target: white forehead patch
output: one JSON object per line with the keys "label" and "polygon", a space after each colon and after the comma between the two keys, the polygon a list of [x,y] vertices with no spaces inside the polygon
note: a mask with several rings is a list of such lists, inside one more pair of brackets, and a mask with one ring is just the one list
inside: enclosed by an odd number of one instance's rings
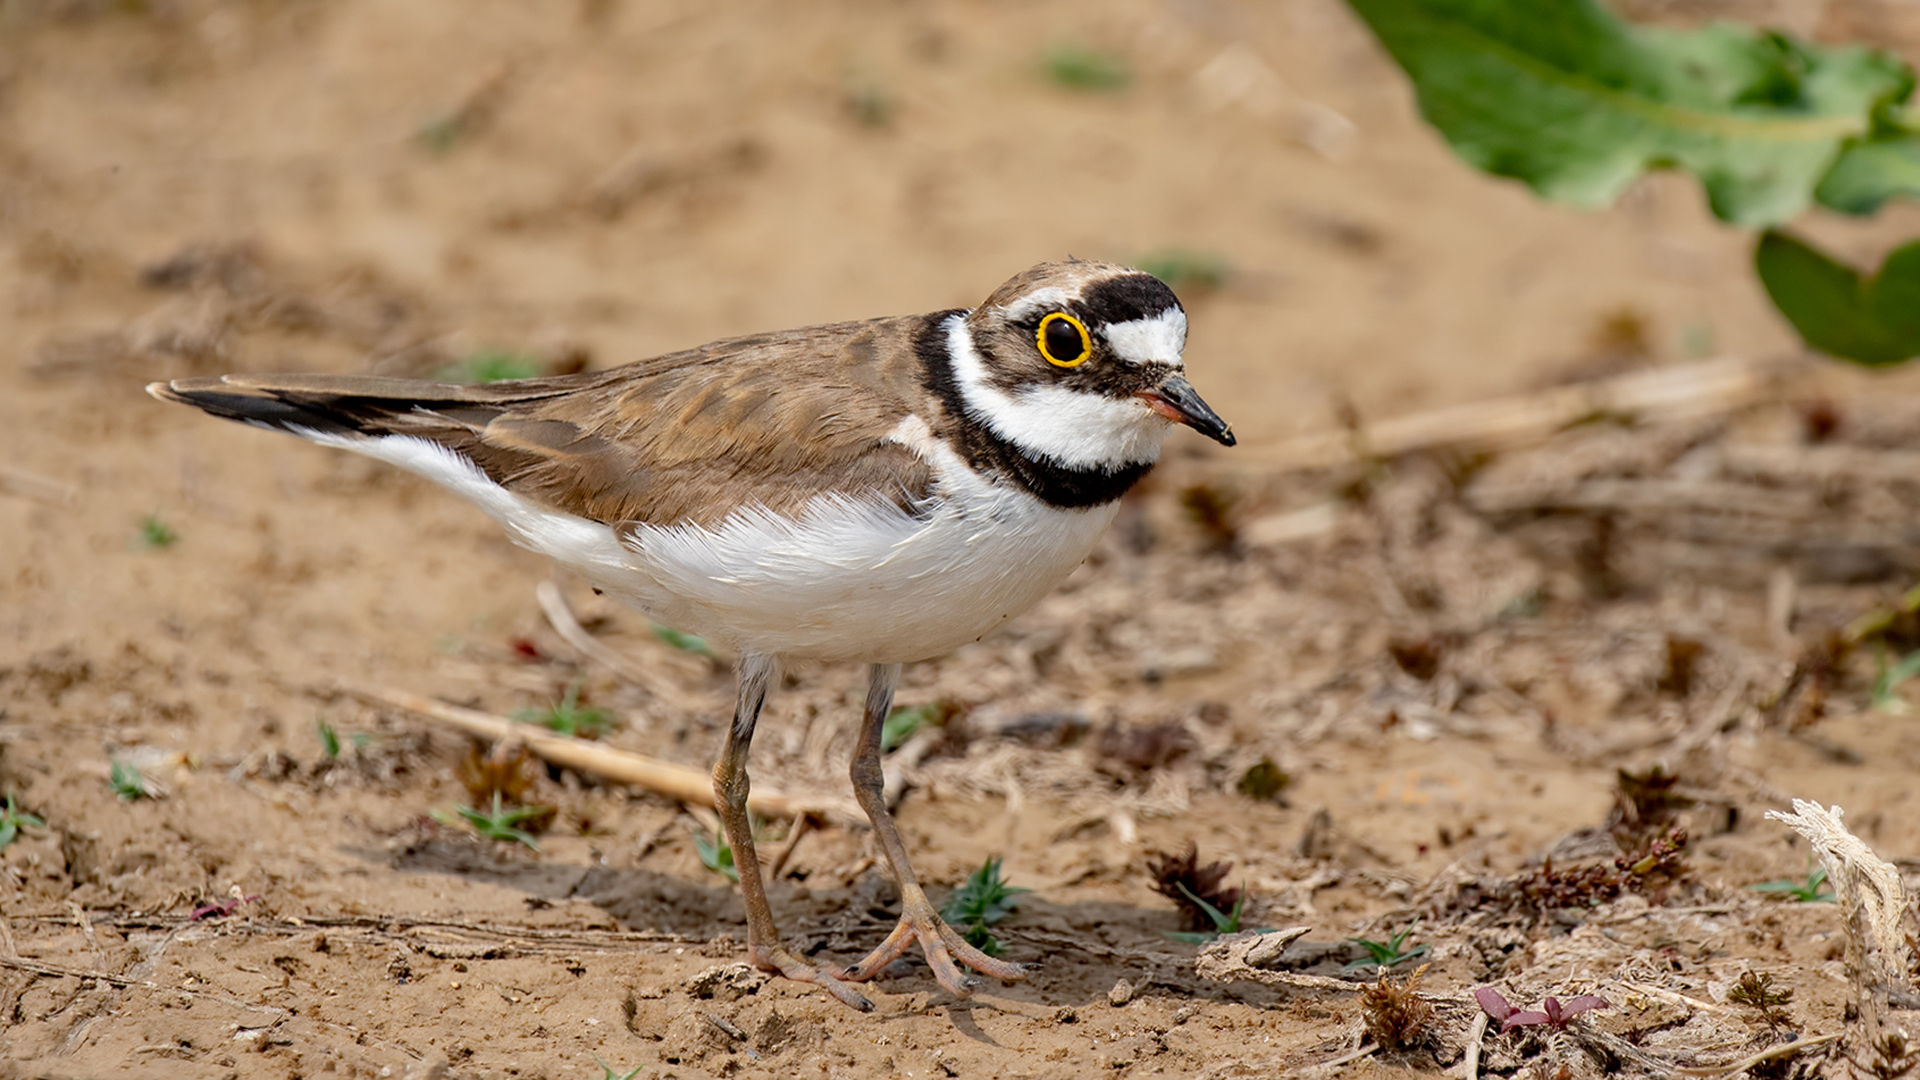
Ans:
{"label": "white forehead patch", "polygon": [[1078,297],[1079,293],[1055,286],[1051,286],[1028,293],[1004,309],[1003,318],[1010,323],[1017,323],[1040,311],[1055,311],[1064,309],[1068,302]]}
{"label": "white forehead patch", "polygon": [[1163,363],[1178,369],[1183,367],[1182,355],[1187,331],[1187,320],[1183,309],[1175,305],[1151,317],[1109,324],[1099,329],[1114,355],[1123,361],[1132,364]]}

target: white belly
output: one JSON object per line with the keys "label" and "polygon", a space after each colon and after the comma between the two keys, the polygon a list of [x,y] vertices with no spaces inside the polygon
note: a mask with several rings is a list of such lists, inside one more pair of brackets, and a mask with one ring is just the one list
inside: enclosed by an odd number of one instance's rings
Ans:
{"label": "white belly", "polygon": [[823,496],[796,519],[749,507],[714,526],[640,527],[624,541],[609,526],[540,506],[501,487],[464,459],[426,440],[395,436],[375,440],[320,435],[314,440],[377,457],[437,481],[471,500],[503,525],[518,543],[553,557],[661,623],[748,651],[805,659],[891,663],[930,659],[981,637],[1037,602],[1083,561],[1117,511],[1118,502],[1074,511],[1053,508],[1021,490],[987,483],[913,419],[899,436],[935,466],[938,501],[917,518],[890,504]]}

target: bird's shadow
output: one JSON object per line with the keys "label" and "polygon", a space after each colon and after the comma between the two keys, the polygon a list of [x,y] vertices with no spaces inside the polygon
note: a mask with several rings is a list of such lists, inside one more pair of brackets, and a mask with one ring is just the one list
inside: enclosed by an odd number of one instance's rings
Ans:
{"label": "bird's shadow", "polygon": [[[971,1009],[995,1007],[995,1000],[1023,1012],[1104,1004],[1116,983],[1125,978],[1137,993],[1166,992],[1197,999],[1269,1004],[1285,999],[1287,992],[1251,983],[1225,985],[1200,979],[1193,973],[1193,947],[1169,942],[1154,928],[1173,922],[1169,912],[1104,900],[1058,904],[1036,896],[1023,896],[1019,913],[994,931],[1006,947],[1005,959],[1028,966],[1030,975],[1022,981],[996,985],[982,997],[966,1003],[941,992],[925,966],[916,960],[897,966],[882,982],[887,993],[930,992],[928,1006],[953,1012],[957,1029],[978,1040],[992,1041],[972,1020]],[[654,871],[553,862],[467,841],[433,839],[386,851],[353,848],[351,853],[405,872],[441,873],[506,887],[543,901],[586,900],[630,930],[668,934],[703,941],[726,935],[745,941],[745,911],[737,887],[696,882]],[[781,881],[770,888],[770,900],[790,946],[805,954],[850,961],[879,943],[892,928],[898,913],[897,892],[876,872],[845,888],[812,889]]]}

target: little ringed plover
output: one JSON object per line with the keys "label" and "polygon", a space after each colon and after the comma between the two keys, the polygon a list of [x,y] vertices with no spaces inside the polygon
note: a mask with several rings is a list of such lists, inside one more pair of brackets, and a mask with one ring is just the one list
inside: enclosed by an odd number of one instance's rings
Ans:
{"label": "little ringed plover", "polygon": [[[1084,560],[1117,511],[1120,497],[1150,470],[1172,425],[1183,424],[1229,447],[1235,436],[1184,377],[1185,310],[1156,277],[1112,264],[1075,260],[1037,265],[1002,285],[977,308],[834,324],[729,339],[599,372],[463,386],[373,376],[233,374],[150,384],[154,397],[380,459],[434,480],[475,503],[522,545],[552,557],[660,623],[731,646],[737,656],[737,705],[713,779],[746,902],[749,958],[759,968],[815,984],[862,1011],[873,1006],[856,988],[918,943],[942,987],[963,996],[977,985],[961,966],[1000,979],[1020,978],[1023,969],[979,952],[940,919],[918,882],[882,794],[880,739],[902,664],[936,657],[983,636],[1038,601]],[[787,658],[871,664],[867,699],[850,775],[900,886],[904,911],[893,933],[868,956],[846,969],[821,967],[782,946],[769,908],[747,814],[747,749],[778,662]]]}

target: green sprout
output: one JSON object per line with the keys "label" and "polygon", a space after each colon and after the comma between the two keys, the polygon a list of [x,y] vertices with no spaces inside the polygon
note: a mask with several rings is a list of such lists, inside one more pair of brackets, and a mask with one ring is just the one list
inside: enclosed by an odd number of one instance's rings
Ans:
{"label": "green sprout", "polygon": [[1828,886],[1826,869],[1821,866],[1811,866],[1805,880],[1777,879],[1746,886],[1753,891],[1781,894],[1794,903],[1821,903],[1834,902],[1837,896]]}
{"label": "green sprout", "polygon": [[161,550],[172,546],[180,540],[177,532],[163,521],[156,512],[144,515],[139,526],[139,542],[143,547],[153,550]]}
{"label": "green sprout", "polygon": [[596,1054],[593,1054],[594,1060],[603,1069],[603,1076],[596,1080],[634,1080],[645,1066],[637,1066],[632,1070],[624,1074],[617,1074],[613,1068]]}
{"label": "green sprout", "polygon": [[130,802],[145,798],[154,797],[148,781],[138,767],[122,762],[116,761],[111,764],[110,783],[115,793],[121,800]]}
{"label": "green sprout", "polygon": [[465,117],[456,112],[440,116],[423,123],[414,134],[421,144],[436,155],[450,152],[466,135],[470,126]]}
{"label": "green sprout", "polygon": [[518,721],[537,724],[562,735],[575,738],[598,739],[613,726],[614,720],[604,709],[579,705],[579,688],[577,684],[567,690],[561,701],[545,709],[518,709],[511,715]]}
{"label": "green sprout", "polygon": [[493,796],[490,811],[481,811],[465,805],[455,806],[457,817],[435,810],[432,815],[434,819],[446,824],[455,825],[463,821],[484,838],[500,841],[520,843],[535,851],[539,851],[540,847],[533,835],[520,827],[523,823],[550,815],[552,808],[539,806],[504,808],[501,795],[497,790]]}
{"label": "green sprout", "polygon": [[363,732],[352,733],[343,741],[341,736],[333,726],[323,718],[316,718],[316,732],[326,757],[329,761],[338,759],[345,746],[349,744],[356,748],[363,748],[371,744],[374,738],[371,734]]}
{"label": "green sprout", "polygon": [[733,850],[723,834],[711,836],[697,826],[692,829],[692,839],[700,861],[710,870],[735,882],[739,882],[739,871],[735,864]]}
{"label": "green sprout", "polygon": [[1113,92],[1123,89],[1131,82],[1132,73],[1125,60],[1115,54],[1094,49],[1084,45],[1069,42],[1058,44],[1049,50],[1044,59],[1045,72],[1053,82],[1071,89],[1095,92]]}
{"label": "green sprout", "polygon": [[1177,248],[1169,248],[1141,256],[1135,264],[1137,268],[1159,279],[1175,289],[1212,290],[1221,287],[1232,274],[1226,258],[1215,253]]}
{"label": "green sprout", "polygon": [[1368,959],[1351,962],[1344,967],[1349,970],[1373,965],[1384,971],[1428,952],[1428,945],[1422,944],[1406,950],[1405,945],[1418,923],[1417,919],[1385,942],[1356,937],[1346,939],[1362,946],[1369,954]]}
{"label": "green sprout", "polygon": [[468,384],[484,384],[502,381],[533,378],[541,373],[541,364],[537,359],[529,355],[503,350],[486,349],[474,352],[456,363],[439,368],[433,375],[434,382]]}
{"label": "green sprout", "polygon": [[716,655],[710,645],[701,637],[656,624],[653,628],[654,634],[663,642],[676,649],[713,659]]}
{"label": "green sprout", "polygon": [[44,820],[33,814],[19,810],[14,795],[9,794],[6,799],[4,812],[0,812],[0,849],[4,849],[14,841],[22,827],[44,828],[46,824]]}
{"label": "green sprout", "polygon": [[892,96],[876,79],[851,74],[846,81],[844,89],[844,101],[851,115],[864,126],[878,128],[887,126],[891,121],[896,110],[896,103]]}
{"label": "green sprout", "polygon": [[906,742],[911,736],[938,717],[943,708],[939,703],[918,706],[894,708],[882,725],[881,748],[883,753],[889,753]]}
{"label": "green sprout", "polygon": [[990,857],[964,883],[950,894],[939,913],[946,922],[961,932],[968,942],[989,956],[1000,956],[1004,949],[1000,942],[989,932],[989,928],[1010,916],[1015,909],[1017,896],[1032,891],[1028,888],[1011,886],[1000,876],[1001,858]]}
{"label": "green sprout", "polygon": [[1880,669],[1871,691],[1871,706],[1874,710],[1903,715],[1911,708],[1897,693],[1902,684],[1920,674],[1920,649],[1906,655],[1891,665],[1887,665],[1883,655],[1880,660]]}
{"label": "green sprout", "polygon": [[1169,939],[1188,944],[1202,945],[1222,935],[1236,933],[1243,929],[1242,922],[1248,891],[1244,886],[1239,891],[1239,896],[1230,912],[1223,913],[1220,909],[1195,893],[1183,882],[1175,881],[1176,887],[1207,916],[1214,926],[1213,931],[1162,931]]}

